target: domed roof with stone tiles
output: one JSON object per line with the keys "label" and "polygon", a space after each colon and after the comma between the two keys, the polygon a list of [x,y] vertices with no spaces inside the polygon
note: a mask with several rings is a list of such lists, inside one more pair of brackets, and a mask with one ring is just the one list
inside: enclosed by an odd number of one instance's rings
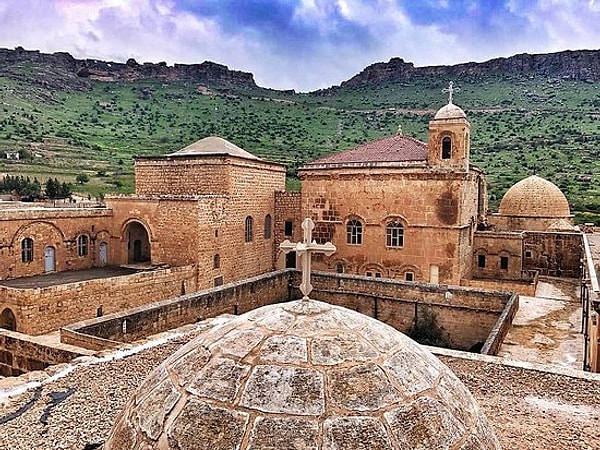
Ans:
{"label": "domed roof with stone tiles", "polygon": [[136,391],[117,420],[104,446],[104,450],[141,449],[211,449],[324,449],[499,450],[499,445],[483,414],[467,389],[448,368],[430,353],[401,333],[378,321],[348,309],[312,300],[302,300],[262,307],[232,319],[219,327],[206,332],[180,349],[155,370]]}
{"label": "domed roof with stone tiles", "polygon": [[567,218],[571,217],[568,201],[565,196],[557,186],[549,181],[538,176],[532,175],[516,183],[506,192],[501,201],[498,212],[502,215],[525,217],[534,217]]}
{"label": "domed roof with stone tiles", "polygon": [[209,136],[197,141],[182,149],[167,155],[176,157],[183,156],[223,155],[227,155],[242,158],[256,160],[261,160],[258,157],[244,150],[232,143],[218,136]]}

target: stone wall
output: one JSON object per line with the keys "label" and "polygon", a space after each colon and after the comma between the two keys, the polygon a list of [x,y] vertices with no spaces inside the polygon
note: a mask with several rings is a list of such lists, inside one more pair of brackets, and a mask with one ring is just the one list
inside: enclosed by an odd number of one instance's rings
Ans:
{"label": "stone wall", "polygon": [[[490,291],[484,291],[461,287],[410,283],[394,280],[376,280],[360,276],[333,276],[323,273],[313,274],[312,281],[314,289],[310,297],[353,309],[382,321],[405,333],[409,332],[416,318],[427,308],[436,315],[438,323],[447,334],[452,344],[452,348],[467,350],[484,344],[507,304],[512,294]],[[300,282],[299,274],[295,274],[294,286]]]}
{"label": "stone wall", "polygon": [[566,233],[568,232],[525,232],[523,240],[524,246],[523,269],[529,271],[533,270],[537,271],[542,275],[546,275],[556,277],[577,278],[581,278],[581,262],[583,259],[583,253],[582,233],[578,232]]}
{"label": "stone wall", "polygon": [[[65,208],[47,209],[31,207],[21,208],[0,209],[0,279],[9,279],[40,274],[49,271],[80,270],[100,265],[99,256],[100,243],[110,244],[113,213],[111,209],[99,208]],[[24,261],[22,253],[22,241],[27,238],[33,240],[33,250],[30,261]],[[84,255],[78,248],[78,236],[86,236],[88,244]],[[53,254],[53,264],[51,258]]]}
{"label": "stone wall", "polygon": [[141,196],[197,195],[216,194],[224,194],[229,191],[231,179],[226,163],[229,158],[225,156],[203,157],[199,158],[189,157],[166,157],[137,157],[135,165],[136,195]]}
{"label": "stone wall", "polygon": [[34,335],[41,334],[58,329],[70,323],[97,316],[100,310],[102,314],[112,313],[158,300],[179,295],[183,292],[192,292],[196,290],[196,270],[194,265],[142,272],[131,275],[91,280],[75,283],[32,289],[22,289],[0,286],[0,312],[9,307],[16,318],[18,332]]}
{"label": "stone wall", "polygon": [[[282,242],[287,239],[293,242],[298,242],[302,240],[303,232],[301,225],[303,218],[301,215],[301,200],[302,196],[300,192],[277,192],[275,195],[275,218],[274,233],[276,249],[275,250],[276,268],[281,269],[286,268],[286,256],[276,247]],[[286,221],[291,225],[291,233],[286,233]]]}
{"label": "stone wall", "polygon": [[[417,315],[428,309],[436,314],[439,323],[448,335],[454,348],[467,350],[485,343],[508,304],[512,294],[489,291],[479,291],[466,288],[409,283],[393,280],[378,280],[361,276],[313,273],[312,282],[315,288],[310,297],[349,308],[382,321],[404,332],[409,331]],[[300,283],[301,273],[294,270],[284,270],[201,292],[195,293],[72,325],[61,331],[61,341],[81,345],[91,349],[112,348],[116,341],[130,341],[179,326],[222,314],[240,314],[264,305],[298,298],[302,295],[294,287]],[[512,314],[502,324],[503,332],[510,324]],[[87,343],[85,335],[91,336]]]}
{"label": "stone wall", "polygon": [[0,376],[18,376],[24,373],[36,370],[42,370],[51,365],[68,362],[81,354],[34,342],[29,336],[14,332],[4,330],[0,330]]}
{"label": "stone wall", "polygon": [[81,346],[94,350],[113,347],[116,341],[129,342],[184,325],[196,322],[223,314],[241,314],[264,305],[281,302],[289,297],[289,271],[279,271],[274,273],[259,276],[237,283],[233,283],[216,288],[162,301],[98,318],[80,322],[61,329],[61,342]]}
{"label": "stone wall", "polygon": [[[230,201],[224,222],[221,226],[220,234],[221,238],[218,248],[221,257],[223,282],[227,283],[256,276],[274,270],[273,254],[275,250],[274,229],[275,207],[275,192],[285,190],[285,166],[278,164],[255,163],[248,161],[241,164],[232,165],[231,170],[232,183],[230,194]],[[247,218],[252,218],[252,235],[250,241],[246,240],[245,231]],[[265,229],[266,222],[270,222],[269,230]]]}
{"label": "stone wall", "polygon": [[[317,234],[322,241],[331,240],[339,250],[331,257],[315,261],[315,269],[331,271],[340,264],[346,273],[365,275],[369,273],[379,276],[404,279],[407,272],[411,272],[415,281],[428,281],[452,284],[458,284],[461,277],[469,273],[472,251],[470,235],[476,223],[478,212],[478,172],[458,173],[427,170],[426,166],[401,167],[332,169],[324,168],[299,171],[302,182],[302,217],[310,217],[315,221]],[[404,241],[401,247],[388,246],[386,240],[386,224],[395,219],[404,226]],[[362,223],[362,244],[347,243],[347,222],[355,219]]]}
{"label": "stone wall", "polygon": [[519,295],[513,294],[508,301],[502,313],[495,324],[481,350],[481,354],[493,355],[497,355],[512,324],[512,322],[519,308]]}
{"label": "stone wall", "polygon": [[461,280],[461,286],[477,289],[483,289],[504,292],[514,292],[526,296],[535,296],[538,279],[538,273],[534,272],[530,278],[519,280],[501,280],[481,279]]}
{"label": "stone wall", "polygon": [[[523,234],[519,232],[494,232],[480,231],[475,233],[474,238],[474,254],[472,262],[472,278],[477,279],[506,280],[521,280],[523,268],[522,256],[523,250]],[[502,268],[502,258],[505,258],[506,266]],[[483,267],[481,267],[481,258],[483,261]]]}

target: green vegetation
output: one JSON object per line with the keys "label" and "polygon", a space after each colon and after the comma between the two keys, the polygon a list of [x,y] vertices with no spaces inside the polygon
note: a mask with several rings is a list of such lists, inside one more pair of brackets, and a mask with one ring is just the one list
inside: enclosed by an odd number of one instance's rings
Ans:
{"label": "green vegetation", "polygon": [[423,345],[428,345],[447,348],[452,348],[452,344],[447,335],[438,323],[437,316],[429,307],[423,306],[419,311],[415,313],[415,319],[413,325],[407,334],[410,338]]}
{"label": "green vegetation", "polygon": [[[125,193],[133,191],[133,156],[138,155],[158,155],[175,151],[207,135],[216,134],[263,158],[288,164],[288,175],[293,176],[298,166],[329,153],[349,148],[365,141],[396,133],[400,124],[404,133],[426,141],[428,120],[446,101],[442,91],[449,80],[437,78],[357,88],[339,88],[308,94],[297,94],[262,89],[244,90],[233,87],[200,91],[194,82],[148,80],[133,82],[103,82],[90,80],[90,91],[50,90],[15,79],[0,76],[0,150],[20,152],[20,160],[0,159],[0,173],[15,174],[41,179],[56,178],[62,183],[77,183],[76,190],[99,197],[108,192]],[[490,206],[494,210],[505,191],[519,179],[535,173],[557,184],[568,197],[579,221],[600,221],[600,91],[599,84],[537,76],[490,75],[476,78],[465,77],[452,80],[461,88],[454,101],[466,110],[472,125],[471,160],[488,174]],[[297,180],[291,179],[288,187],[298,189]]]}
{"label": "green vegetation", "polygon": [[42,186],[36,177],[32,181],[29,177],[5,175],[0,181],[0,194],[10,194],[29,201],[37,200],[46,197],[52,199],[60,199],[69,198],[72,194],[72,186],[65,182],[60,183],[57,179],[48,178],[44,185],[44,189],[42,192]]}

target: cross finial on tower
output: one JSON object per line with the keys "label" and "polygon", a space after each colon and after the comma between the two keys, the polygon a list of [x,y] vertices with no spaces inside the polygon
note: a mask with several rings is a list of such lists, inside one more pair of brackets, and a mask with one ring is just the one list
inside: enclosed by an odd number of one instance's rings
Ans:
{"label": "cross finial on tower", "polygon": [[336,247],[330,242],[323,244],[317,244],[312,238],[312,231],[316,225],[310,218],[306,218],[302,223],[302,227],[304,231],[303,242],[293,243],[288,240],[286,240],[280,244],[280,249],[286,254],[291,251],[296,251],[302,258],[302,282],[300,285],[300,289],[303,295],[303,300],[309,300],[308,294],[312,291],[313,287],[310,282],[311,262],[312,253],[323,253],[328,257],[336,251]]}
{"label": "cross finial on tower", "polygon": [[450,94],[449,95],[449,104],[452,104],[453,94],[455,92],[461,91],[459,87],[454,87],[454,85],[453,81],[450,81],[449,84],[448,88],[446,88],[442,89],[442,92]]}

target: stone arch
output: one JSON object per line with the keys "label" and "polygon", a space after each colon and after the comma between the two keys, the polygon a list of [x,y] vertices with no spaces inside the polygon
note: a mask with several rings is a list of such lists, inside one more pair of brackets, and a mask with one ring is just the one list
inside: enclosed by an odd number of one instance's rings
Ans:
{"label": "stone arch", "polygon": [[378,223],[385,227],[389,222],[393,221],[397,221],[402,223],[405,228],[406,228],[410,225],[408,221],[403,215],[399,214],[391,214],[386,216]]}
{"label": "stone arch", "polygon": [[[403,265],[391,268],[390,271],[391,276],[398,279],[408,281],[416,281],[423,280],[423,275],[422,271],[420,267],[412,264],[403,264]],[[413,280],[407,280],[405,275],[409,272],[413,274]]]}
{"label": "stone arch", "polygon": [[[328,265],[329,269],[337,273],[350,273],[353,269],[351,262],[345,258],[336,258],[330,260]],[[340,272],[340,266],[342,270]]]}
{"label": "stone arch", "polygon": [[[31,234],[30,229],[34,227],[39,225],[46,226],[50,227],[57,235],[59,241],[65,241],[65,236],[61,229],[57,226],[51,222],[45,221],[35,221],[19,227],[13,236],[10,245],[13,246],[16,242],[20,242],[22,237],[27,237],[28,234]],[[58,242],[55,243],[58,244]]]}
{"label": "stone arch", "polygon": [[377,263],[369,262],[362,265],[359,270],[360,275],[372,276],[376,278],[387,277],[389,271],[382,265]]}
{"label": "stone arch", "polygon": [[4,308],[0,314],[0,327],[12,331],[17,331],[17,321],[15,316],[13,312],[10,308]]}
{"label": "stone arch", "polygon": [[134,263],[147,262],[151,262],[151,255],[150,234],[147,228],[143,222],[136,220],[130,220],[125,225],[123,231],[123,238],[127,245],[126,250],[128,264]]}

